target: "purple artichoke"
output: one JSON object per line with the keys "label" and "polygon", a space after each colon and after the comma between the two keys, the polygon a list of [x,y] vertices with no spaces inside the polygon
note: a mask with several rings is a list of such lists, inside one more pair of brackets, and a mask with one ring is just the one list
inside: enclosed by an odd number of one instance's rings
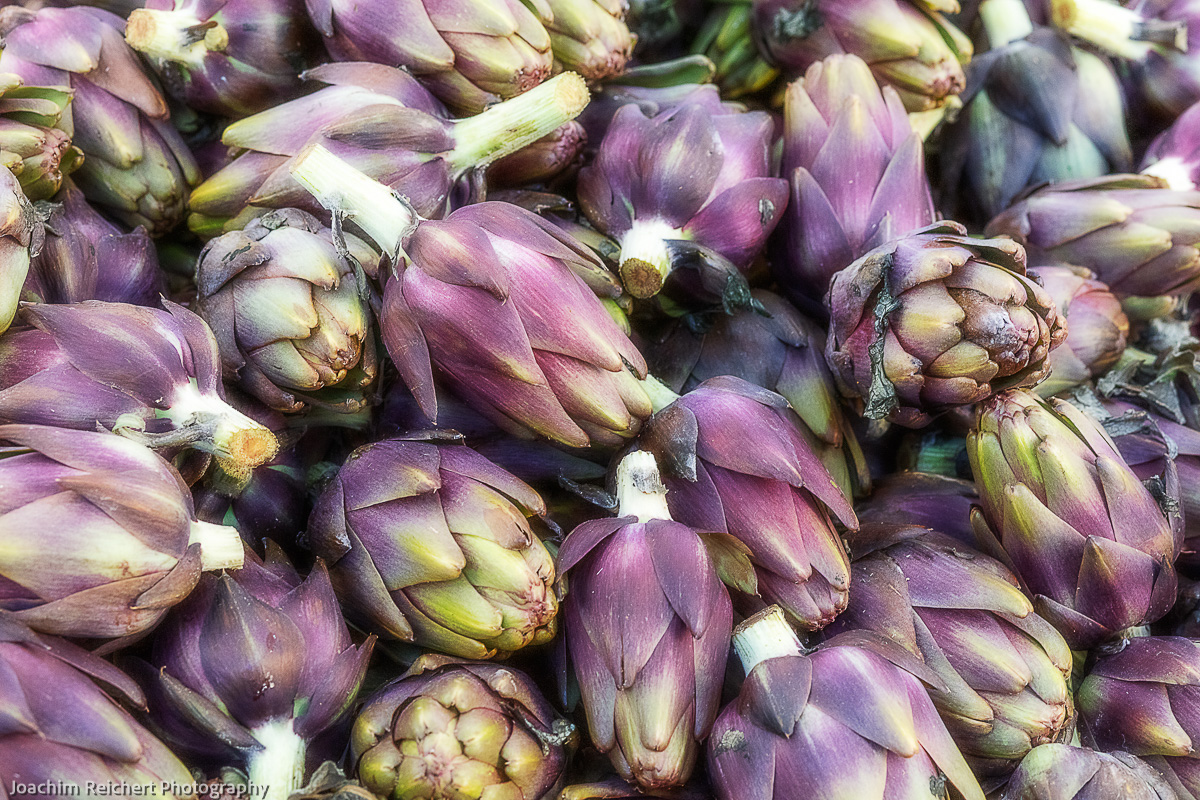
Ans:
{"label": "purple artichoke", "polygon": [[[348,721],[373,648],[374,638],[355,648],[322,562],[303,580],[279,549],[269,544],[264,562],[248,555],[242,568],[219,577],[207,576],[156,632],[150,664],[138,661],[137,675],[149,698],[151,720],[161,736],[181,753],[222,766],[245,766],[250,783],[265,787],[265,800],[284,800],[306,782],[306,752],[325,733]],[[340,744],[325,757],[340,755]]]}
{"label": "purple artichoke", "polygon": [[226,470],[239,474],[272,458],[278,443],[268,429],[229,406],[224,400],[216,340],[202,319],[182,307],[163,299],[164,310],[126,304],[94,301],[62,305],[25,305],[19,318],[37,330],[12,332],[35,345],[16,349],[5,372],[14,380],[0,385],[0,422],[51,425],[93,432],[99,426],[158,448],[191,448],[214,456]]}
{"label": "purple artichoke", "polygon": [[971,506],[979,501],[973,482],[937,474],[912,471],[903,471],[890,474],[875,484],[871,496],[854,510],[863,526],[882,523],[917,525],[935,529],[968,546],[974,547],[974,535],[970,520]]}
{"label": "purple artichoke", "polygon": [[1067,744],[1045,744],[1036,748],[1025,757],[1000,794],[998,800],[1180,800],[1162,776],[1142,760],[1123,752],[1109,754]]}
{"label": "purple artichoke", "polygon": [[403,380],[413,392],[427,418],[437,421],[434,373],[470,405],[504,429],[525,436],[536,434],[573,446],[617,446],[633,436],[652,409],[642,381],[646,368],[643,358],[605,309],[595,293],[616,297],[621,291],[594,254],[530,211],[500,201],[461,207],[445,220],[419,221],[399,197],[316,146],[297,163],[293,173],[336,213],[353,212],[355,221],[395,263],[397,273],[385,284],[381,322],[384,343]]}
{"label": "purple artichoke", "polygon": [[1072,667],[1071,652],[1060,633],[1035,613],[1014,575],[1000,563],[942,534],[917,526],[886,524],[862,529],[850,542],[854,552],[849,606],[826,631],[827,635],[856,630],[871,630],[899,644],[921,660],[943,681],[944,687],[930,687],[930,696],[953,739],[978,777],[1005,778],[1031,749],[1043,743],[1069,740],[1074,728],[1074,712],[1069,683]]}
{"label": "purple artichoke", "polygon": [[167,104],[123,38],[124,20],[106,11],[87,7],[45,8],[34,13],[17,5],[0,9],[0,33],[4,41],[0,71],[16,73],[29,84],[70,87],[74,94],[62,126],[86,157],[73,178],[87,198],[132,227],[142,224],[153,237],[161,236],[182,220],[188,188],[200,180],[194,159],[170,121]]}
{"label": "purple artichoke", "polygon": [[389,4],[374,0],[364,3],[347,0],[305,0],[311,20],[323,36],[326,48],[336,61],[368,61],[406,68],[457,114],[477,114],[495,102],[515,96],[539,84],[551,74],[551,38],[537,17],[518,0],[409,0]]}
{"label": "purple artichoke", "polygon": [[910,122],[898,95],[891,86],[878,87],[866,64],[855,55],[834,55],[810,65],[804,77],[788,85],[784,106],[783,177],[789,181],[791,196],[772,266],[776,278],[787,295],[819,301],[825,294],[833,275],[875,247],[934,222],[936,215],[924,166],[923,141]]}
{"label": "purple artichoke", "polygon": [[1026,391],[1009,391],[978,404],[975,426],[967,438],[968,453],[983,508],[972,513],[976,534],[983,549],[1004,562],[1017,574],[1039,614],[1058,628],[1073,649],[1086,649],[1121,634],[1127,628],[1148,624],[1162,617],[1175,601],[1176,577],[1172,564],[1179,546],[1164,512],[1116,450],[1113,442],[1098,423],[1062,399],[1043,401]]}
{"label": "purple artichoke", "polygon": [[657,456],[664,468],[668,505],[674,519],[697,530],[718,532],[735,538],[753,566],[753,574],[736,582],[735,600],[750,610],[769,602],[782,606],[794,623],[812,631],[825,626],[846,607],[850,578],[849,560],[833,519],[852,529],[858,526],[849,501],[809,445],[784,397],[732,377],[711,378],[656,414],[648,421],[638,445]]}
{"label": "purple artichoke", "polygon": [[153,243],[145,229],[140,227],[129,233],[108,221],[91,207],[80,190],[68,181],[56,198],[45,221],[45,239],[38,254],[33,259],[22,293],[23,298],[32,302],[63,304],[94,300],[156,306],[165,290],[165,281]]}
{"label": "purple artichoke", "polygon": [[487,166],[557,130],[579,113],[589,100],[586,84],[575,74],[562,74],[522,96],[491,107],[485,112],[461,120],[448,120],[443,106],[404,71],[372,63],[327,64],[302,74],[305,80],[327,84],[322,89],[233,123],[223,132],[222,142],[241,153],[194,190],[189,202],[189,227],[204,238],[244,228],[248,221],[269,209],[298,208],[328,219],[327,211],[291,176],[297,157],[306,146],[318,142],[349,163],[404,196],[422,217],[441,218],[455,204],[480,196]]}
{"label": "purple artichoke", "polygon": [[306,17],[303,0],[149,0],[144,7],[131,11],[124,31],[127,43],[147,58],[170,95],[198,111],[235,119],[255,113],[301,93],[301,82],[297,74],[315,44],[315,34]]}
{"label": "purple artichoke", "polygon": [[1028,269],[1028,274],[1039,280],[1066,322],[1067,335],[1062,345],[1053,350],[1049,355],[1050,376],[1036,388],[1041,396],[1050,396],[1102,375],[1119,360],[1125,349],[1129,332],[1129,321],[1118,298],[1087,269],[1067,266],[1047,266]]}
{"label": "purple artichoke", "polygon": [[12,172],[0,166],[0,333],[5,332],[12,323],[17,311],[23,286],[29,275],[32,257],[40,248],[44,234],[43,226]]}
{"label": "purple artichoke", "polygon": [[136,683],[107,662],[65,641],[36,635],[5,612],[0,612],[0,671],[6,676],[0,691],[0,705],[6,709],[6,723],[0,731],[0,781],[6,797],[68,798],[85,796],[113,786],[168,800],[194,798],[195,794],[185,789],[196,783],[189,771],[168,749],[92,681],[101,681],[133,705],[145,707],[145,700]]}
{"label": "purple artichoke", "polygon": [[203,570],[236,567],[242,563],[242,546],[236,530],[195,520],[190,493],[177,472],[164,460],[140,444],[109,434],[32,425],[0,425],[0,440],[8,443],[0,470],[0,606],[37,631],[73,637],[113,639],[143,635],[194,588]]}
{"label": "purple artichoke", "polygon": [[481,659],[505,655],[525,646],[549,641],[554,635],[558,605],[553,588],[555,572],[551,557],[525,517],[545,515],[545,506],[538,494],[517,478],[466,447],[393,439],[365,446],[353,452],[316,503],[308,524],[307,545],[328,563],[334,586],[349,616],[370,631],[457,656]]}
{"label": "purple artichoke", "polygon": [[381,798],[489,798],[519,800],[537,800],[554,796],[560,787],[569,752],[564,746],[572,737],[574,726],[558,717],[528,675],[509,667],[427,654],[420,657],[406,674],[380,689],[367,702],[355,721],[350,746],[350,768],[363,784]]}
{"label": "purple artichoke", "polygon": [[835,276],[826,300],[831,317],[826,356],[843,393],[869,418],[885,417],[908,427],[924,426],[937,414],[955,406],[972,404],[1008,388],[1036,385],[1049,372],[1048,354],[1066,338],[1061,316],[1045,289],[1026,276],[1024,249],[1008,238],[973,239],[959,223],[944,222],[916,231],[873,250]]}
{"label": "purple artichoke", "polygon": [[624,458],[617,469],[618,518],[588,521],[569,533],[558,554],[558,567],[569,587],[563,606],[568,651],[577,677],[593,745],[606,754],[621,776],[647,790],[681,786],[687,779],[717,711],[729,644],[733,608],[700,535],[670,518],[654,459],[649,453],[634,452]]}
{"label": "purple artichoke", "polygon": [[601,232],[617,240],[621,246],[620,273],[627,290],[636,297],[648,297],[660,292],[672,271],[687,259],[699,258],[703,264],[719,257],[701,270],[723,269],[721,258],[743,272],[749,268],[782,215],[787,199],[787,183],[771,176],[769,153],[773,124],[766,112],[730,113],[707,104],[688,103],[647,118],[638,106],[624,106],[615,114],[599,146],[595,161],[579,173],[578,198],[582,210]]}
{"label": "purple artichoke", "polygon": [[718,800],[764,800],[841,795],[866,800],[922,800],[929,797],[947,797],[947,782],[966,800],[984,800],[983,792],[943,725],[921,682],[902,668],[858,643],[826,646],[806,656],[779,608],[770,608],[739,626],[733,643],[747,675],[739,696],[721,711],[707,744],[709,774]]}
{"label": "purple artichoke", "polygon": [[837,389],[824,357],[825,332],[779,296],[763,290],[753,290],[754,309],[742,309],[731,315],[717,315],[711,327],[701,333],[684,321],[677,321],[643,348],[652,374],[676,392],[689,392],[712,377],[733,376],[786,397],[795,415],[789,418],[848,498],[870,491],[870,477],[863,454],[848,418],[840,404]]}
{"label": "purple artichoke", "polygon": [[252,220],[244,230],[227,233],[209,242],[196,262],[197,312],[211,327],[218,343],[225,374],[236,377],[242,388],[276,411],[297,412],[313,406],[350,413],[364,408],[379,369],[365,277],[378,275],[378,254],[357,238],[345,235],[339,240],[313,216],[297,209],[283,209]]}

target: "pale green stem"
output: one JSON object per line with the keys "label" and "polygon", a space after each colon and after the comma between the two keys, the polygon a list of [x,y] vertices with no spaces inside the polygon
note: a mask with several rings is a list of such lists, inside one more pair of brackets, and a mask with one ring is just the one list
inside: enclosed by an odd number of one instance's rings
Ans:
{"label": "pale green stem", "polygon": [[579,115],[589,102],[590,96],[585,80],[574,72],[564,72],[522,94],[499,103],[476,115],[455,121],[453,125],[455,148],[447,156],[447,160],[456,172],[485,167],[497,160],[533,143]]}
{"label": "pale green stem", "polygon": [[1023,39],[1033,32],[1033,26],[1023,0],[984,0],[979,9],[979,14],[991,48],[995,49],[1019,40]]}
{"label": "pale green stem", "polygon": [[634,451],[625,456],[617,466],[616,487],[618,506],[618,516],[635,516],[639,521],[671,519],[666,499],[667,490],[662,482],[655,457],[647,451]]}
{"label": "pale green stem", "polygon": [[652,375],[648,375],[640,383],[650,400],[653,412],[657,412],[679,399],[680,395],[676,393],[658,379]]}
{"label": "pale green stem", "polygon": [[235,528],[202,521],[193,520],[189,533],[189,544],[200,543],[201,567],[203,571],[213,571],[225,569],[239,569],[243,566],[244,548],[241,537]]}
{"label": "pale green stem", "polygon": [[773,605],[744,621],[733,632],[733,646],[747,676],[761,662],[774,658],[799,655],[803,654],[803,647],[795,632],[787,621],[784,613],[780,607]]}
{"label": "pale green stem", "polygon": [[1133,10],[1106,0],[1051,0],[1052,18],[1055,26],[1114,55],[1133,60],[1142,60],[1158,45],[1184,52],[1187,47],[1187,28],[1180,22],[1150,19]]}

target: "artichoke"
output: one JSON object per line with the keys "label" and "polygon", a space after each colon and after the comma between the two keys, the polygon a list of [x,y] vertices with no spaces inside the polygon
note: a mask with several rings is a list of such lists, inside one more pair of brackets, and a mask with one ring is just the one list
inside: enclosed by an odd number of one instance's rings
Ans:
{"label": "artichoke", "polygon": [[976,403],[1004,389],[1035,385],[1049,373],[1048,355],[1067,337],[1062,318],[1046,290],[1026,276],[1024,249],[1010,239],[972,239],[960,224],[946,221],[921,229],[871,251],[835,276],[826,299],[831,319],[826,355],[842,392],[867,418],[887,418],[910,428],[927,424],[935,414],[953,407]]}
{"label": "artichoke", "polygon": [[1194,190],[1200,182],[1200,103],[1191,107],[1176,118],[1172,125],[1160,134],[1149,144],[1141,164],[1141,172],[1162,179],[1169,188],[1183,191]]}
{"label": "artichoke", "polygon": [[987,223],[986,235],[1010,234],[1026,247],[1032,264],[1066,263],[1090,269],[1122,299],[1130,296],[1154,299],[1163,296],[1180,297],[1200,286],[1200,192],[1170,190],[1161,178],[1139,175],[1112,175],[1094,179],[1064,182],[1038,190]]}
{"label": "artichoke", "polygon": [[981,547],[1011,567],[1032,599],[1037,612],[1057,628],[1073,649],[1088,649],[1133,627],[1151,623],[1165,614],[1175,600],[1176,576],[1172,564],[1179,547],[1165,514],[1122,458],[1102,426],[1064,400],[1043,401],[1028,392],[1010,390],[979,404],[967,447],[983,510],[973,510],[973,522]]}
{"label": "artichoke", "polygon": [[719,532],[733,537],[745,551],[754,573],[734,582],[740,610],[761,608],[763,602],[781,605],[794,623],[812,631],[825,626],[845,608],[850,581],[849,560],[833,519],[852,529],[858,526],[849,500],[809,446],[784,398],[733,377],[711,378],[653,416],[639,439],[639,446],[657,455],[664,467],[668,506],[674,519],[698,530]]}
{"label": "artichoke", "polygon": [[338,61],[367,61],[406,68],[458,115],[478,114],[494,102],[515,96],[539,84],[552,73],[551,38],[537,17],[517,0],[401,0],[397,4],[378,0],[305,0],[309,16],[320,33],[331,56]]}
{"label": "artichoke", "polygon": [[786,182],[771,176],[769,149],[773,126],[766,112],[731,113],[711,103],[688,103],[647,118],[639,107],[630,105],[617,110],[600,145],[594,162],[579,172],[578,197],[580,207],[599,231],[620,242],[620,273],[625,287],[634,297],[649,297],[661,291],[671,272],[690,259],[700,259],[702,271],[727,269],[727,262],[742,271],[748,270],[783,213],[787,198]]}
{"label": "artichoke", "polygon": [[165,280],[153,242],[143,227],[128,232],[110,222],[90,206],[80,190],[68,180],[50,206],[44,222],[45,237],[38,254],[33,257],[22,293],[23,299],[33,302],[67,304],[93,300],[155,306],[165,291]]}
{"label": "artichoke", "polygon": [[882,523],[922,526],[935,529],[970,547],[974,548],[974,535],[970,520],[971,506],[979,501],[973,482],[937,474],[913,471],[901,471],[889,475],[875,483],[872,495],[855,509],[861,526]]}
{"label": "artichoke", "polygon": [[1041,396],[1050,396],[1103,375],[1120,359],[1125,350],[1129,333],[1129,321],[1118,298],[1087,269],[1068,266],[1047,266],[1028,269],[1029,274],[1039,280],[1065,320],[1068,334],[1062,345],[1052,351],[1049,357],[1050,376],[1036,388]]}
{"label": "artichoke", "polygon": [[869,493],[870,477],[864,456],[850,423],[839,402],[837,390],[824,357],[824,331],[777,295],[758,289],[752,291],[755,308],[742,309],[730,315],[717,315],[710,328],[700,332],[683,320],[674,323],[643,347],[651,373],[676,392],[689,392],[710,378],[730,375],[784,396],[792,408],[794,425],[848,498]]}
{"label": "artichoke", "polygon": [[629,8],[628,0],[521,0],[541,21],[549,35],[554,61],[555,71],[566,70],[577,72],[589,81],[598,81],[621,75],[632,53],[636,37],[632,35],[624,20]]}
{"label": "artichoke", "polygon": [[224,469],[238,475],[271,459],[277,448],[276,437],[265,427],[232,408],[224,400],[217,344],[204,320],[182,307],[163,299],[164,310],[126,304],[91,301],[61,305],[28,305],[21,310],[21,320],[36,330],[12,331],[27,344],[15,348],[0,388],[0,422],[42,424],[93,431],[99,426],[158,448],[190,448],[215,457]]}
{"label": "artichoke", "polygon": [[782,800],[794,797],[840,796],[871,800],[916,800],[947,796],[947,782],[966,800],[984,800],[982,790],[944,727],[919,679],[860,643],[827,645],[806,656],[779,608],[769,608],[738,626],[733,643],[747,676],[738,697],[722,709],[706,745],[710,776],[718,800]]}
{"label": "artichoke", "polygon": [[23,286],[28,278],[32,257],[40,249],[44,233],[42,222],[25,196],[16,178],[10,170],[0,167],[0,333],[5,332],[12,323],[17,312]]}
{"label": "artichoke", "polygon": [[1176,800],[1177,796],[1161,775],[1140,759],[1125,752],[1104,753],[1067,744],[1050,743],[1039,746],[1027,755],[999,795],[999,800]]}
{"label": "artichoke", "polygon": [[864,528],[850,540],[857,558],[853,561],[849,606],[825,632],[829,636],[845,631],[870,630],[900,644],[923,661],[943,681],[945,688],[931,687],[929,695],[953,738],[977,777],[1005,778],[1031,749],[1043,743],[1068,741],[1074,729],[1074,711],[1069,683],[1072,667],[1071,653],[1062,635],[1034,612],[1014,576],[1002,564],[940,533],[916,526],[883,524]]}
{"label": "artichoke", "polygon": [[152,236],[161,236],[182,220],[187,192],[201,178],[194,160],[169,118],[168,105],[122,37],[125,22],[110,12],[88,7],[44,8],[36,12],[12,5],[0,10],[0,34],[4,40],[0,72],[13,72],[29,83],[69,87],[74,95],[62,124],[75,146],[87,156],[73,176],[86,197],[131,227],[143,225]]}
{"label": "artichoke", "polygon": [[385,285],[381,320],[384,343],[402,378],[415,395],[427,419],[438,421],[433,372],[470,405],[506,431],[526,436],[536,434],[572,446],[618,446],[633,436],[652,408],[641,379],[646,375],[644,360],[595,295],[617,298],[621,290],[593,253],[533,213],[507,203],[490,201],[460,208],[445,220],[417,221],[408,205],[384,186],[368,179],[320,147],[313,147],[296,165],[293,173],[336,213],[353,212],[354,220],[397,265],[397,273]]}
{"label": "artichoke", "polygon": [[[305,755],[323,734],[348,721],[372,651],[373,636],[357,649],[352,643],[323,564],[319,563],[303,581],[279,549],[269,544],[265,561],[248,554],[241,569],[219,576],[205,576],[198,587],[155,633],[151,663],[135,661],[136,673],[150,701],[150,719],[163,738],[180,752],[228,766],[245,766],[250,784],[263,787],[265,800],[284,800],[306,783]],[[340,756],[339,745],[324,755]]]}
{"label": "artichoke", "polygon": [[288,208],[252,220],[244,230],[227,233],[209,242],[196,264],[197,312],[210,325],[216,337],[226,375],[236,376],[241,387],[275,410],[294,413],[311,406],[349,412],[362,409],[379,370],[367,294],[366,275],[378,275],[378,254],[354,236],[342,235],[340,241],[311,214]]}
{"label": "artichoke", "polygon": [[568,652],[577,677],[593,745],[607,756],[622,777],[644,789],[654,790],[683,785],[692,771],[702,741],[708,733],[718,708],[732,621],[732,605],[699,534],[687,526],[671,520],[653,455],[636,451],[624,457],[617,468],[618,518],[587,521],[570,532],[558,553],[558,567],[569,587],[563,606]]}
{"label": "artichoke", "polygon": [[145,707],[145,698],[133,681],[106,661],[64,641],[35,634],[4,612],[0,612],[0,669],[5,675],[0,702],[8,711],[8,720],[0,733],[0,782],[7,797],[65,798],[95,795],[96,790],[115,789],[170,800],[194,798],[195,794],[187,790],[195,782],[187,768],[159,741],[92,681],[101,680],[131,704]]}
{"label": "artichoke", "polygon": [[32,201],[49,199],[58,191],[65,177],[79,167],[83,158],[81,151],[72,145],[70,136],[59,127],[70,102],[72,93],[60,87],[26,86],[20,75],[0,72],[0,164],[9,168],[18,178],[25,196]]}
{"label": "artichoke", "polygon": [[452,655],[480,659],[506,655],[527,645],[543,643],[554,637],[558,604],[553,588],[555,572],[551,557],[525,517],[545,515],[545,503],[530,487],[467,447],[391,439],[367,445],[354,451],[315,504],[307,531],[308,546],[328,563],[334,586],[349,616],[369,630]]}
{"label": "artichoke", "polygon": [[457,800],[461,798],[532,800],[553,796],[560,785],[569,752],[564,747],[572,737],[573,725],[557,717],[530,677],[513,668],[428,654],[419,657],[407,673],[380,689],[367,702],[355,721],[350,746],[350,767],[361,782],[376,795],[387,800]]}
{"label": "artichoke", "polygon": [[302,0],[148,0],[145,7],[130,12],[125,29],[125,41],[147,58],[170,95],[198,111],[234,119],[256,113],[300,93],[299,67],[308,58],[316,37],[306,18]]}
{"label": "artichoke", "polygon": [[788,296],[820,302],[834,274],[877,246],[929,224],[936,218],[925,168],[922,139],[910,123],[894,87],[879,87],[864,61],[853,54],[833,55],[810,66],[803,78],[790,84],[785,95],[782,170],[791,192],[784,223],[780,228],[772,264],[776,280]]}
{"label": "artichoke", "polygon": [[236,530],[195,520],[191,496],[176,470],[145,446],[111,434],[29,425],[0,425],[0,440],[8,444],[0,464],[0,607],[39,632],[73,637],[115,639],[108,647],[121,646],[121,638],[143,635],[195,587],[202,571],[241,566],[242,546]]}
{"label": "artichoke", "polygon": [[973,54],[970,40],[941,14],[959,9],[955,0],[754,0],[754,31],[762,54],[786,72],[796,75],[827,56],[844,53],[856,54],[869,65],[881,84],[893,85],[909,111],[923,111],[943,106],[966,88],[963,66]]}

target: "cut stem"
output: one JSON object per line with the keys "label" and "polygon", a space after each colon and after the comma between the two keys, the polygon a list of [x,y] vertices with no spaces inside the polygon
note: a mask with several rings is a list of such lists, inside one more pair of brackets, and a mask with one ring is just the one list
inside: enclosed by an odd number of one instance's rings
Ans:
{"label": "cut stem", "polygon": [[1133,10],[1106,0],[1051,0],[1052,19],[1055,26],[1114,55],[1133,60],[1143,60],[1156,45],[1185,52],[1187,48],[1187,31],[1184,22],[1148,18]]}
{"label": "cut stem", "polygon": [[252,730],[253,736],[264,748],[249,755],[247,767],[248,785],[264,800],[285,800],[304,785],[307,742],[293,731],[293,719],[287,718],[267,723]]}
{"label": "cut stem", "polygon": [[278,440],[268,428],[240,412],[218,397],[200,392],[195,382],[190,382],[176,393],[169,409],[159,412],[160,416],[170,419],[176,430],[161,435],[141,434],[124,430],[116,431],[154,447],[185,445],[211,453],[219,459],[224,469],[244,474],[273,458],[278,450]]}
{"label": "cut stem", "polygon": [[1033,26],[1023,0],[984,0],[978,12],[991,48],[995,49],[1025,38],[1033,32]]}
{"label": "cut stem", "polygon": [[446,157],[457,174],[471,169],[483,168],[497,160],[533,143],[579,115],[589,102],[590,96],[585,80],[575,72],[565,72],[517,96],[497,104],[477,115],[455,121],[453,125],[455,148]]}
{"label": "cut stem", "polygon": [[173,10],[155,10],[140,8],[132,11],[127,19],[125,35],[127,44],[151,58],[186,64],[196,68],[200,67],[208,53],[224,51],[229,43],[228,33],[216,20],[202,21],[189,11]]}
{"label": "cut stem", "polygon": [[625,288],[633,297],[648,298],[658,293],[672,269],[672,260],[667,240],[683,238],[682,232],[661,219],[635,220],[620,242],[621,248],[619,270]]}
{"label": "cut stem", "polygon": [[801,643],[795,632],[789,624],[782,609],[776,605],[772,605],[740,624],[733,632],[733,645],[747,675],[760,663],[773,658],[802,655],[804,651]]}
{"label": "cut stem", "polygon": [[618,516],[634,516],[641,522],[652,520],[671,520],[666,500],[667,489],[662,482],[655,457],[647,451],[634,451],[625,456],[618,465],[616,477]]}
{"label": "cut stem", "polygon": [[319,144],[313,143],[300,152],[290,169],[292,176],[317,199],[319,203],[333,214],[350,219],[365,233],[398,265],[406,258],[403,243],[414,231],[420,219],[411,205],[390,188],[373,179],[336,156]]}
{"label": "cut stem", "polygon": [[676,393],[654,376],[648,374],[646,378],[641,381],[641,385],[651,401],[652,410],[656,413],[679,399],[680,395]]}
{"label": "cut stem", "polygon": [[244,546],[238,531],[232,527],[193,519],[189,535],[189,545],[199,543],[201,547],[201,567],[203,571],[213,571],[225,569],[241,569],[244,562]]}

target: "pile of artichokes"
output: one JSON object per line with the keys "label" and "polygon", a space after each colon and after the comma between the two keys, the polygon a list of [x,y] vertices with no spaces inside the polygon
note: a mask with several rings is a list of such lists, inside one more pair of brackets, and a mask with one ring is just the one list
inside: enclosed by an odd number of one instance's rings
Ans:
{"label": "pile of artichokes", "polygon": [[1200,800],[1200,32],[1200,1],[1168,0],[10,0],[0,6],[0,798],[246,798],[256,800]]}

